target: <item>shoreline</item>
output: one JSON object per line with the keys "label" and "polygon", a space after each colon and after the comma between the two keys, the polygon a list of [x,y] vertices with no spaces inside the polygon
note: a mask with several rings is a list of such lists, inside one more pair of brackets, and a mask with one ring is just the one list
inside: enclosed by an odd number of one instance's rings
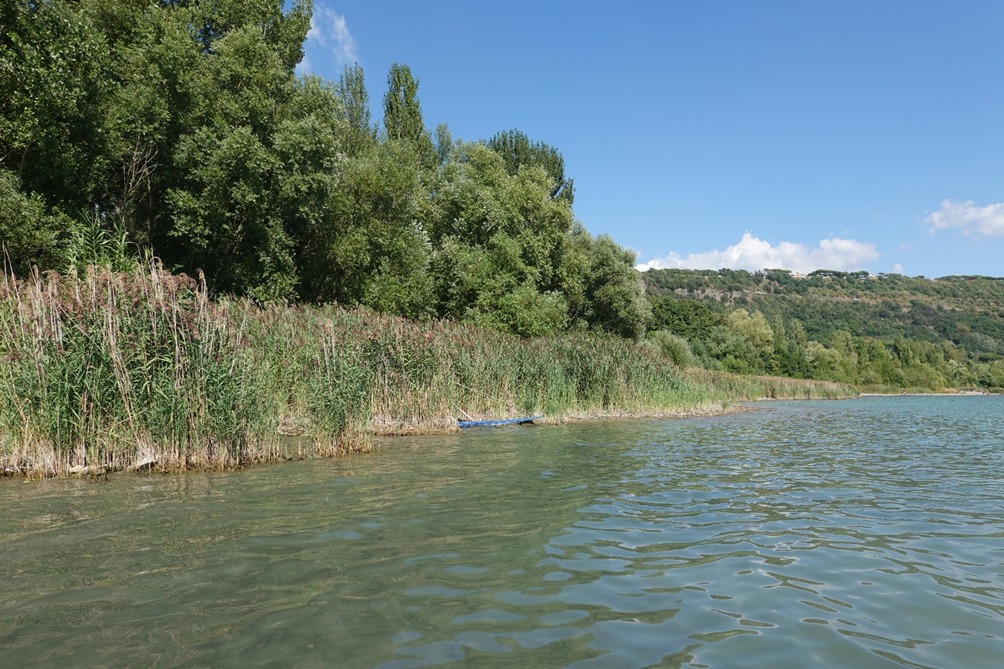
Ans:
{"label": "shoreline", "polygon": [[[461,434],[456,419],[406,423],[377,418],[359,432],[356,438],[338,448],[306,453],[300,446],[300,441],[311,439],[297,430],[279,434],[279,445],[271,456],[221,467],[218,462],[207,466],[193,466],[168,458],[151,456],[129,466],[116,466],[102,465],[90,466],[76,465],[63,471],[49,470],[14,470],[10,468],[0,472],[0,478],[21,479],[25,482],[48,479],[67,478],[105,480],[111,475],[127,474],[138,475],[198,473],[212,471],[234,471],[251,466],[353,455],[363,455],[373,451],[372,438],[387,438],[411,436],[440,436]],[[533,423],[539,426],[551,426],[590,422],[629,420],[660,419],[669,420],[721,416],[757,410],[744,404],[747,399],[731,403],[714,403],[686,409],[630,411],[581,411],[543,417]]]}
{"label": "shoreline", "polygon": [[[535,425],[545,426],[597,421],[658,419],[679,419],[720,416],[756,410],[742,403],[761,400],[738,400],[728,404],[711,404],[689,408],[610,411],[601,410],[568,412],[552,416],[546,415],[534,421]],[[457,424],[456,419],[408,423],[381,418],[367,426],[363,431],[365,435],[372,437],[381,437],[439,435],[457,434],[463,431]]]}
{"label": "shoreline", "polygon": [[[96,463],[87,459],[59,460],[52,451],[21,452],[19,461],[2,463],[0,478],[20,478],[26,481],[53,478],[106,478],[111,474],[125,473],[146,474],[178,474],[209,471],[233,471],[254,465],[368,453],[374,449],[372,439],[384,437],[454,435],[461,433],[456,416],[450,413],[401,419],[391,418],[394,403],[383,403],[383,409],[361,424],[345,426],[340,434],[328,438],[306,417],[289,415],[279,418],[275,433],[257,444],[242,441],[235,448],[215,449],[211,443],[209,453],[197,450],[194,455],[166,447],[159,447],[150,439],[143,440],[132,459],[122,453]],[[705,395],[718,395],[718,399],[706,399],[669,408],[610,409],[588,408],[559,411],[535,421],[540,426],[602,421],[713,417],[758,410],[748,404],[756,402],[802,399],[846,399],[859,396],[848,387],[833,393],[838,384],[771,377],[729,377],[713,375],[693,381]],[[480,419],[519,413],[511,404],[478,412]],[[727,387],[716,387],[716,383],[725,383]],[[708,374],[689,370],[689,374]],[[758,393],[751,397],[750,390]]]}
{"label": "shoreline", "polygon": [[891,392],[887,393],[871,392],[864,392],[860,393],[859,397],[932,397],[936,396],[945,397],[965,397],[994,396],[1003,394],[986,391],[963,391],[951,392],[944,391],[940,392]]}
{"label": "shoreline", "polygon": [[[8,468],[0,473],[0,478],[21,479],[25,482],[52,478],[104,479],[117,474],[149,475],[158,474],[170,475],[216,471],[234,471],[251,466],[370,453],[374,449],[371,439],[416,436],[458,435],[462,432],[455,418],[405,422],[378,416],[351,437],[340,442],[334,449],[303,449],[302,445],[309,437],[296,429],[278,434],[277,446],[268,455],[240,462],[218,463],[186,463],[175,460],[166,455],[146,457],[128,466],[100,464],[95,466],[76,465],[61,471],[55,468],[15,470]],[[671,420],[722,416],[758,411],[754,404],[802,399],[766,397],[754,399],[740,399],[706,403],[690,408],[632,410],[594,410],[574,411],[543,417],[533,423],[539,426],[569,425],[573,423],[657,419]],[[977,391],[895,393],[864,392],[844,397],[815,399],[853,399],[860,397],[988,397],[1002,394]]]}

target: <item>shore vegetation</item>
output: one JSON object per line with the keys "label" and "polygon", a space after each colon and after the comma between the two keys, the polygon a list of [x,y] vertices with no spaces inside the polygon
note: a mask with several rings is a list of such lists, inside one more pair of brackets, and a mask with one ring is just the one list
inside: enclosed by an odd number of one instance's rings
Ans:
{"label": "shore vegetation", "polygon": [[[329,455],[368,448],[369,435],[456,430],[457,416],[489,417],[542,414],[552,421],[570,418],[678,415],[718,412],[738,401],[771,397],[843,397],[855,393],[849,386],[683,369],[649,347],[621,337],[571,333],[529,338],[471,324],[439,320],[414,321],[368,309],[257,303],[249,298],[211,298],[203,278],[170,274],[155,261],[124,272],[93,265],[80,274],[34,273],[22,281],[6,276],[0,290],[0,472],[40,477],[77,472],[94,473],[141,467],[169,470],[226,468],[296,456]],[[282,434],[298,436],[293,454]]]}

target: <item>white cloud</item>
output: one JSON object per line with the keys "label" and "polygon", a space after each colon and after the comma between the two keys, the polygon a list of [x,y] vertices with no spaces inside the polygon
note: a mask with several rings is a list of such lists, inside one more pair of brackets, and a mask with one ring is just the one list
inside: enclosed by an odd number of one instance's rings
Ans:
{"label": "white cloud", "polygon": [[992,203],[981,207],[971,200],[963,202],[944,200],[939,210],[928,213],[924,220],[931,232],[944,229],[955,228],[961,228],[964,234],[978,234],[988,236],[1004,236],[1004,203]]}
{"label": "white cloud", "polygon": [[666,258],[653,260],[637,266],[638,270],[669,268],[692,269],[719,269],[726,268],[753,271],[765,269],[784,269],[804,273],[819,269],[846,271],[861,269],[863,263],[875,260],[880,256],[875,245],[850,239],[834,238],[822,239],[814,249],[801,244],[783,241],[775,246],[747,232],[738,243],[727,248],[723,251],[716,250],[682,256],[672,251]]}
{"label": "white cloud", "polygon": [[[358,60],[355,41],[350,31],[344,16],[327,7],[315,4],[311,18],[310,25],[306,38],[306,47],[319,50],[327,56],[331,56],[337,65],[350,65]],[[300,73],[310,72],[312,68],[312,62],[305,56],[297,68]]]}

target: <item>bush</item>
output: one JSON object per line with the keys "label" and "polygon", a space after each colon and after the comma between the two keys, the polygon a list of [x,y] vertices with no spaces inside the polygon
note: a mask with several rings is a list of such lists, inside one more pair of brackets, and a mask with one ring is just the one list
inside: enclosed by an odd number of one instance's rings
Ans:
{"label": "bush", "polygon": [[694,365],[696,360],[689,344],[684,338],[665,330],[658,330],[647,334],[647,341],[653,343],[659,352],[673,362],[676,366],[684,368]]}

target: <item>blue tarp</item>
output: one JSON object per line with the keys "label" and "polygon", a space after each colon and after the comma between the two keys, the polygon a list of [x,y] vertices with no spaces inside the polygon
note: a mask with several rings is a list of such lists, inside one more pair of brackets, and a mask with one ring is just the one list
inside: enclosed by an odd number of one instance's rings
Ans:
{"label": "blue tarp", "polygon": [[505,425],[531,423],[535,420],[542,418],[544,416],[533,416],[529,417],[523,417],[506,419],[492,420],[473,420],[457,421],[460,428],[500,426]]}

